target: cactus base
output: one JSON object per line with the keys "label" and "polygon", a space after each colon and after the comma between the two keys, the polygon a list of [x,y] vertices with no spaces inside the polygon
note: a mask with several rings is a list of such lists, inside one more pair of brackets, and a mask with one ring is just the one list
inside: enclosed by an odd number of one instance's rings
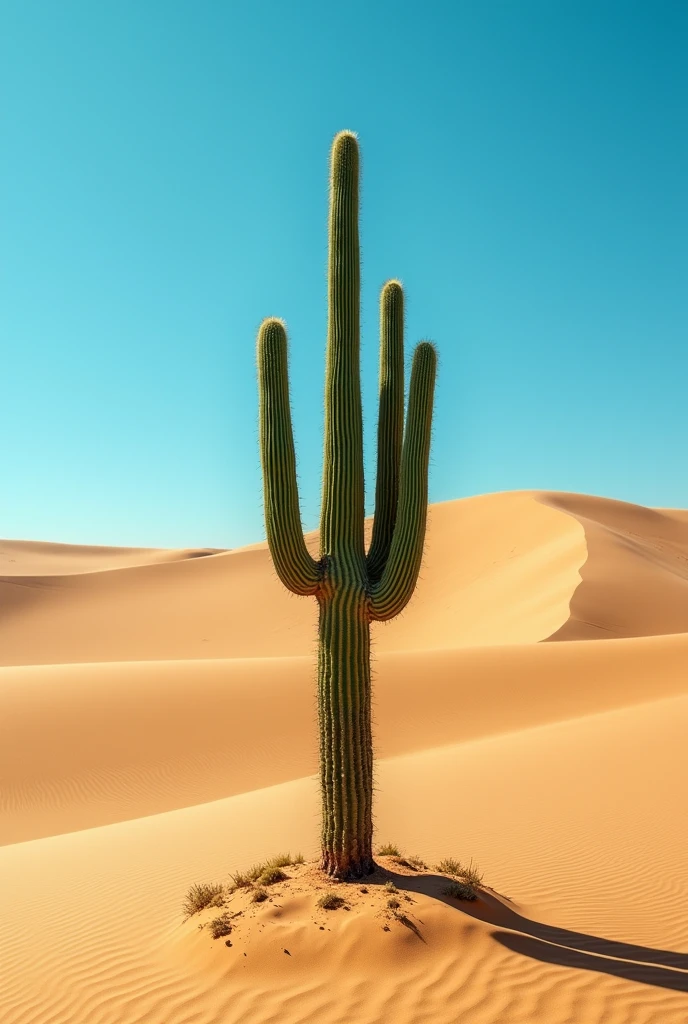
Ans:
{"label": "cactus base", "polygon": [[377,866],[371,855],[355,859],[351,856],[332,852],[324,851],[322,857],[320,867],[327,875],[342,881],[348,881],[362,878],[371,874],[376,870]]}

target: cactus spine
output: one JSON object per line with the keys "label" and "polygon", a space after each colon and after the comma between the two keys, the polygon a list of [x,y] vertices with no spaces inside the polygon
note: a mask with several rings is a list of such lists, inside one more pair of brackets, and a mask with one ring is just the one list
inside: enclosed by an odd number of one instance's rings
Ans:
{"label": "cactus spine", "polygon": [[358,229],[359,150],[355,134],[341,131],[334,139],[331,155],[329,230],[328,303],[323,479],[319,560],[310,556],[303,537],[296,478],[296,467],[289,399],[286,332],[282,320],[267,318],[260,327],[257,346],[260,418],[259,430],[267,537],[275,568],[282,583],[295,594],[316,596],[319,608],[318,704],[322,806],[322,869],[339,878],[361,877],[374,869],[372,846],[373,755],[371,721],[370,622],[389,620],[403,610],[415,589],[422,556],[427,512],[427,485],[436,356],[432,343],[421,342],[414,353],[405,433],[403,425],[403,291],[397,280],[384,285],[380,303],[381,344],[376,499],[371,546],[366,554],[364,542],[364,478],[359,356],[360,263]]}

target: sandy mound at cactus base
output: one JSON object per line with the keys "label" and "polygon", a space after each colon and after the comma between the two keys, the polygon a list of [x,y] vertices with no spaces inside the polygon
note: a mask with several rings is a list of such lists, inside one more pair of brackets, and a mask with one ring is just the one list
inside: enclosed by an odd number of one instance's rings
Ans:
{"label": "sandy mound at cactus base", "polygon": [[[470,967],[477,959],[500,959],[498,949],[528,952],[546,962],[602,972],[637,983],[664,987],[679,993],[687,991],[688,954],[673,953],[587,935],[534,921],[515,903],[484,884],[474,886],[458,883],[455,877],[405,863],[402,857],[378,857],[379,869],[360,883],[330,884],[314,864],[287,867],[287,879],[260,891],[264,899],[253,903],[250,889],[230,889],[219,904],[192,915],[170,941],[181,971],[206,973],[217,987],[245,997],[247,1015],[256,992],[264,993],[266,1005],[249,1019],[272,1019],[270,1007],[301,993],[300,1020],[320,1020],[327,1009],[326,990],[333,986],[343,1000],[338,1008],[342,1020],[391,1020],[404,1022],[448,1020],[447,1008],[464,1002]],[[475,1009],[475,1020],[512,1019],[488,1017]],[[478,1002],[493,1003],[484,992]],[[501,992],[515,1006],[513,994]]]}
{"label": "sandy mound at cactus base", "polygon": [[[301,1019],[307,1019],[304,1001],[311,997],[311,1019],[320,1019],[324,984],[335,985],[343,973],[351,983],[341,1008],[353,1021],[361,1011],[378,1020],[393,1012],[395,1020],[414,1021],[425,1003],[425,1016],[434,1005],[433,1019],[457,985],[456,950],[489,944],[490,924],[513,914],[505,900],[486,888],[478,888],[468,901],[450,894],[460,888],[455,880],[422,867],[415,870],[394,857],[378,857],[379,870],[357,883],[333,883],[323,877],[316,863],[285,867],[286,879],[271,886],[226,891],[221,903],[191,915],[169,942],[180,971],[207,974],[218,988],[231,988],[237,997],[246,996],[247,1011],[256,991],[270,993],[265,1002],[277,1005],[296,990],[301,993]],[[376,992],[369,993],[371,962],[382,982]],[[255,891],[265,895],[261,902],[253,902]],[[385,975],[394,978],[394,986],[384,983]],[[428,971],[433,979],[432,990],[428,992]]]}
{"label": "sandy mound at cactus base", "polygon": [[[318,830],[317,744],[313,696],[315,603],[290,597],[276,581],[264,543],[230,552],[101,548],[0,541],[0,875],[3,881],[3,927],[0,936],[0,1020],[5,1024],[452,1024],[685,1024],[688,1019],[688,821],[685,808],[688,701],[688,512],[650,509],[582,495],[518,492],[432,505],[422,577],[414,600],[400,620],[375,629],[376,836],[433,865],[446,856],[478,861],[490,886],[471,904],[444,897],[436,870],[415,871],[381,857],[386,872],[336,911],[316,907],[321,884],[307,865],[284,868],[290,879],[254,905],[245,893],[185,921],[183,898],[193,883],[229,883],[230,874],[288,849],[316,857]],[[217,941],[198,924],[241,908],[248,908]],[[391,914],[382,884],[392,874],[403,914]]]}

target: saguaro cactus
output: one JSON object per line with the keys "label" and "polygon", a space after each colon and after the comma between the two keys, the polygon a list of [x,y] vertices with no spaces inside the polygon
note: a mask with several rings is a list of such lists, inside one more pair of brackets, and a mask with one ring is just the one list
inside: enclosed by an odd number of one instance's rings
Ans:
{"label": "saguaro cactus", "polygon": [[319,561],[311,557],[302,534],[289,397],[286,331],[281,319],[267,318],[260,327],[257,347],[260,411],[260,443],[267,536],[275,568],[282,583],[295,594],[316,596],[319,606],[318,695],[322,805],[322,869],[339,878],[361,877],[374,869],[372,846],[373,753],[371,723],[370,622],[389,620],[403,610],[414,590],[420,568],[426,525],[428,467],[436,360],[435,348],[427,341],[418,345],[414,353],[405,433],[404,428],[403,291],[398,281],[388,281],[382,289],[380,305],[381,335],[376,501],[370,549],[365,551],[363,449],[359,357],[360,262],[358,228],[359,151],[355,134],[341,131],[334,139],[331,156],[324,458]]}

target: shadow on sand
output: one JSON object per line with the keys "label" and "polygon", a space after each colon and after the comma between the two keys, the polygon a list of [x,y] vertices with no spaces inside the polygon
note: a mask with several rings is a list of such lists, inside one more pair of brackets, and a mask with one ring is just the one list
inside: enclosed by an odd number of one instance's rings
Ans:
{"label": "shadow on sand", "polygon": [[453,900],[441,893],[447,882],[446,877],[426,873],[412,876],[386,871],[384,877],[392,877],[400,891],[421,893],[441,901],[467,916],[495,926],[492,936],[501,945],[522,955],[561,966],[600,972],[633,981],[688,993],[688,954],[626,943],[548,925],[525,917],[501,895],[492,890],[481,890],[479,899],[474,902]]}

